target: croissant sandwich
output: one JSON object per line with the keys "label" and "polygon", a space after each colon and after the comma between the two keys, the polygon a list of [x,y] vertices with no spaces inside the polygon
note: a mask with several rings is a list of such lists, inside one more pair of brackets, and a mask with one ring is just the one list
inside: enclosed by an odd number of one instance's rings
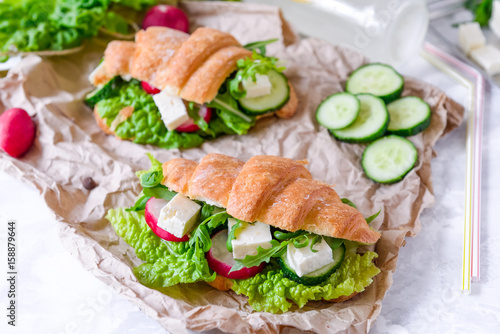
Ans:
{"label": "croissant sandwich", "polygon": [[376,215],[365,219],[349,200],[340,198],[330,185],[314,180],[304,166],[305,162],[274,156],[255,156],[245,163],[237,159],[219,154],[208,154],[199,163],[184,159],[173,159],[162,164],[151,156],[152,168],[137,173],[143,189],[133,207],[109,210],[107,218],[122,239],[135,249],[136,254],[144,263],[133,270],[140,283],[153,288],[167,287],[181,283],[205,282],[220,290],[231,290],[248,297],[248,301],[253,310],[277,313],[288,311],[293,303],[302,308],[310,300],[344,301],[363,291],[380,271],[373,263],[376,253],[368,251],[358,255],[357,249],[360,244],[374,244],[380,237],[380,233],[370,228],[369,223]]}
{"label": "croissant sandwich", "polygon": [[166,148],[187,148],[199,146],[207,139],[226,134],[246,134],[258,118],[274,114],[281,118],[290,118],[295,114],[298,102],[294,91],[283,72],[284,68],[278,59],[266,56],[266,45],[276,40],[251,43],[242,47],[232,35],[214,29],[203,27],[197,29],[190,35],[180,31],[164,27],[151,27],[136,33],[135,41],[112,41],[107,45],[102,63],[91,73],[89,80],[97,88],[87,96],[86,103],[92,108],[98,125],[106,133],[141,144],[151,144]]}

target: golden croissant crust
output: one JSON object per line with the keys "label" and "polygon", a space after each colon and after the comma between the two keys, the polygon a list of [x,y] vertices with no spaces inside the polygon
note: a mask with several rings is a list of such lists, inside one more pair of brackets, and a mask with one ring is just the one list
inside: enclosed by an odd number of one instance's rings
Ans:
{"label": "golden croissant crust", "polygon": [[224,207],[231,216],[249,222],[259,221],[289,231],[305,230],[316,234],[351,240],[364,243],[375,243],[380,237],[380,233],[371,229],[366,222],[361,213],[354,208],[341,202],[340,197],[330,185],[312,179],[311,175],[302,162],[275,156],[255,156],[245,163],[237,159],[225,155],[212,153],[205,156],[199,163],[184,159],[173,159],[163,164],[164,179],[162,183],[172,190],[184,194],[192,199],[204,201],[209,204]]}
{"label": "golden croissant crust", "polygon": [[[133,78],[147,82],[156,87],[185,100],[202,104],[212,101],[216,96],[220,87],[229,75],[237,69],[237,60],[251,56],[251,52],[241,46],[237,40],[231,35],[211,28],[203,27],[198,28],[190,35],[180,31],[164,27],[152,27],[137,32],[135,42],[125,41],[111,41],[105,50],[104,65],[94,80],[94,85],[102,84],[117,75],[126,75],[130,74]],[[297,110],[297,97],[291,85],[289,103],[275,114],[281,118],[291,118]]]}

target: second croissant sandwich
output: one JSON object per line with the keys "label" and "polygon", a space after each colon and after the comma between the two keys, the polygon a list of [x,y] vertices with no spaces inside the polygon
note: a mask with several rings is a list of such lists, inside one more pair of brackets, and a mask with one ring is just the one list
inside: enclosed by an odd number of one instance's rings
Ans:
{"label": "second croissant sandwich", "polygon": [[151,144],[166,148],[188,148],[201,145],[204,140],[226,134],[246,134],[259,118],[274,114],[282,118],[290,118],[295,114],[298,102],[294,91],[283,72],[284,68],[277,58],[266,56],[266,45],[274,40],[253,43],[242,46],[232,35],[214,29],[203,27],[196,29],[191,35],[165,27],[151,27],[137,32],[135,42],[125,41],[112,41],[107,45],[102,63],[92,72],[89,79],[96,89],[86,97],[86,103],[93,108],[97,123],[106,133],[142,144]]}
{"label": "second croissant sandwich", "polygon": [[119,236],[135,249],[137,256],[145,262],[133,271],[141,283],[154,288],[168,287],[180,283],[206,282],[219,290],[231,290],[249,297],[249,303],[256,311],[285,312],[294,303],[301,307],[311,300],[344,301],[364,290],[380,270],[372,263],[377,254],[369,251],[358,255],[358,245],[375,243],[381,235],[367,224],[377,215],[365,219],[349,200],[340,198],[332,186],[312,179],[303,162],[274,156],[255,156],[245,163],[237,159],[221,154],[208,154],[199,163],[184,159],[173,159],[162,164],[150,156],[153,165],[150,170],[137,173],[143,189],[135,205],[128,209],[109,210],[107,217]]}

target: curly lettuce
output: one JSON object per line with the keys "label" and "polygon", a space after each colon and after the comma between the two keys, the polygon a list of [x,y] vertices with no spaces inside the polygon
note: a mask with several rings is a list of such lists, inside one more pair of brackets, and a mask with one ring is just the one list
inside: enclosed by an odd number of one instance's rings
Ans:
{"label": "curly lettuce", "polygon": [[236,293],[248,296],[250,304],[254,310],[274,313],[285,312],[292,306],[291,300],[301,308],[309,301],[320,300],[329,300],[337,298],[341,296],[348,296],[354,293],[361,292],[372,283],[373,277],[381,271],[374,265],[373,261],[378,255],[374,252],[368,252],[363,255],[355,254],[349,254],[344,260],[340,268],[324,282],[318,285],[312,286],[308,286],[300,284],[285,277],[282,271],[277,268],[265,271],[251,278],[240,280],[233,280],[233,289]]}
{"label": "curly lettuce", "polygon": [[121,110],[129,105],[135,108],[132,116],[123,121],[116,126],[115,132],[118,137],[140,144],[152,144],[166,149],[179,148],[190,148],[200,146],[206,139],[213,138],[226,134],[246,134],[255,123],[254,117],[250,123],[224,110],[217,110],[213,115],[205,130],[201,129],[195,132],[187,133],[167,130],[162,120],[161,115],[151,95],[143,90],[138,80],[132,80],[128,82],[122,81],[117,88],[110,91],[107,97],[96,104],[98,113],[108,126],[111,126]]}

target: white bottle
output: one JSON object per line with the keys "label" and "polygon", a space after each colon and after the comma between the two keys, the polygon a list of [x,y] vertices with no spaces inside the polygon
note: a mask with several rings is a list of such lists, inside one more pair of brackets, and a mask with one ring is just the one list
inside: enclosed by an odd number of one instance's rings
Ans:
{"label": "white bottle", "polygon": [[302,34],[323,39],[329,42],[356,50],[364,55],[372,61],[378,61],[396,65],[401,64],[419,52],[426,34],[429,20],[426,1],[422,0],[244,0],[250,2],[279,6],[282,10],[285,17]]}

